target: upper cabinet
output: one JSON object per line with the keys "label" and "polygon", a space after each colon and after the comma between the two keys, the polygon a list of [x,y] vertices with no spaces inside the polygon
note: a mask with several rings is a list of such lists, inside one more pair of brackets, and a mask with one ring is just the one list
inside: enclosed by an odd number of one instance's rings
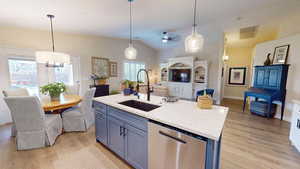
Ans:
{"label": "upper cabinet", "polygon": [[164,63],[160,64],[160,78],[161,82],[166,82],[168,79],[168,74],[167,63]]}
{"label": "upper cabinet", "polygon": [[208,66],[207,61],[195,61],[194,66],[194,83],[207,83],[208,71]]}

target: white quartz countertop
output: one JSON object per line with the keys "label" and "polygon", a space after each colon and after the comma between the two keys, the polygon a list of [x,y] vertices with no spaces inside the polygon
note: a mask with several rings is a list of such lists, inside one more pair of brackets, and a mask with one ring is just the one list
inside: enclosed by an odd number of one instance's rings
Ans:
{"label": "white quartz countertop", "polygon": [[292,100],[295,104],[299,104],[300,106],[300,100]]}
{"label": "white quartz countertop", "polygon": [[[228,107],[217,106],[213,106],[213,108],[208,110],[199,109],[196,102],[181,100],[177,102],[173,103],[167,103],[162,101],[163,97],[155,96],[151,96],[151,100],[152,101],[148,102],[145,95],[141,95],[140,100],[135,96],[124,96],[125,95],[121,94],[116,95],[106,96],[95,98],[94,100],[102,103],[125,111],[134,114],[156,121],[190,132],[194,134],[206,137],[215,140],[219,140],[227,115],[228,111]],[[119,104],[117,103],[128,100],[136,100],[162,106],[149,112],[142,111],[134,108]]]}

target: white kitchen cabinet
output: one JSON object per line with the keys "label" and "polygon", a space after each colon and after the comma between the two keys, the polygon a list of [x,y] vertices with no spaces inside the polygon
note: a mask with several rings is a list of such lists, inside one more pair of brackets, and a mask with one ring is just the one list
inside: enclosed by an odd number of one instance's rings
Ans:
{"label": "white kitchen cabinet", "polygon": [[291,122],[290,135],[290,139],[292,144],[300,151],[300,101],[295,100],[294,102],[294,106],[292,116]]}
{"label": "white kitchen cabinet", "polygon": [[193,94],[192,91],[193,93],[193,88],[192,83],[188,83],[172,82],[168,82],[169,94],[172,96],[174,96],[187,99],[192,99]]}

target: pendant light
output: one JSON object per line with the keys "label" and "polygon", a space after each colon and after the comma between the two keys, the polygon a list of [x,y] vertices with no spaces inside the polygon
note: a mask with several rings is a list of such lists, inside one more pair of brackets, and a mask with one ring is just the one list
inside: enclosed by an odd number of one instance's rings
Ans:
{"label": "pendant light", "polygon": [[53,28],[52,19],[56,16],[48,14],[47,16],[50,20],[51,28],[52,49],[52,51],[37,51],[36,54],[36,61],[39,63],[45,64],[47,68],[48,67],[63,67],[65,63],[66,64],[70,64],[70,57],[68,54],[56,52],[55,51],[54,41]]}
{"label": "pendant light", "polygon": [[197,0],[195,0],[194,7],[194,21],[192,34],[188,36],[185,40],[185,49],[187,53],[195,53],[201,51],[203,47],[204,41],[203,37],[202,35],[197,33],[196,28],[196,16]]}
{"label": "pendant light", "polygon": [[125,52],[125,56],[126,58],[131,60],[136,59],[137,54],[137,50],[133,47],[132,34],[132,4],[133,0],[128,0],[128,1],[130,5],[130,36],[129,47],[125,49],[124,54]]}

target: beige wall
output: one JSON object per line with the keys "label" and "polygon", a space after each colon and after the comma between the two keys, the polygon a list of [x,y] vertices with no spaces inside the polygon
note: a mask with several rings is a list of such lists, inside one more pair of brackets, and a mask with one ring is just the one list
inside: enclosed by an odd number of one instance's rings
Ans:
{"label": "beige wall", "polygon": [[281,38],[287,37],[292,35],[299,34],[300,32],[300,28],[298,22],[299,24],[300,18],[300,13],[299,11],[295,13],[292,13],[288,16],[287,16],[280,22],[279,27],[278,37]]}
{"label": "beige wall", "polygon": [[[122,79],[123,71],[123,62],[125,59],[124,54],[124,50],[128,45],[128,40],[124,39],[111,38],[95,36],[63,33],[55,33],[55,43],[56,51],[64,52],[69,54],[72,56],[80,58],[80,73],[79,80],[81,81],[82,91],[85,91],[92,83],[89,79],[91,72],[91,56],[96,56],[108,58],[113,61],[118,61],[118,77],[109,79],[110,89],[118,89],[120,85],[119,84]],[[51,49],[51,44],[49,31],[44,31],[12,27],[0,27],[0,90],[9,87],[8,76],[7,70],[7,66],[2,66],[7,64],[7,56],[11,54],[4,51],[8,49],[11,51],[20,51],[18,55],[24,55],[21,53],[25,53],[26,57],[30,57],[34,58],[34,51],[39,50],[47,50]],[[153,69],[156,73],[159,66],[158,52],[139,41],[135,41],[135,46],[138,51],[137,61],[146,63],[147,68]],[[9,121],[8,111],[0,96],[0,118],[6,120],[0,120],[0,124]]]}
{"label": "beige wall", "polygon": [[[251,68],[252,53],[253,47],[227,47],[226,49],[226,53],[229,57],[229,59],[226,63],[225,80],[224,92],[224,96],[225,98],[242,99],[245,91],[248,89],[249,85],[250,74]],[[245,67],[247,68],[246,79],[246,83],[244,86],[230,85],[228,83],[229,68],[231,68],[232,67]]]}

